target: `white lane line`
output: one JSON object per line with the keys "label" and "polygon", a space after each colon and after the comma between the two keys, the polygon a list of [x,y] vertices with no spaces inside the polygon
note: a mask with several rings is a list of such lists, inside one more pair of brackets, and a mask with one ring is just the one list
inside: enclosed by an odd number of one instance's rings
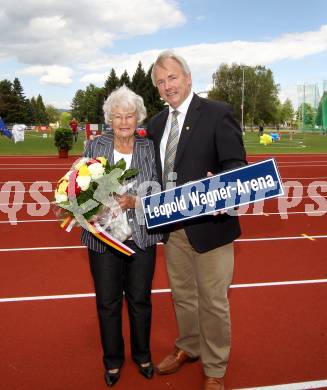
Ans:
{"label": "white lane line", "polygon": [[308,235],[307,237],[299,236],[279,237],[269,237],[259,238],[239,239],[235,240],[235,242],[250,242],[269,241],[288,240],[295,240],[304,239],[308,239],[308,237],[318,239],[322,239],[327,238],[327,235]]}
{"label": "white lane line", "polygon": [[[286,140],[280,145],[276,145],[278,144],[274,143],[273,148],[275,149],[276,153],[280,153],[282,152],[278,150],[280,149],[292,149],[297,151],[299,151],[295,149],[304,149],[308,147],[303,140],[294,140],[286,141]],[[258,144],[255,142],[251,142],[245,141],[245,148],[249,147],[252,148],[256,148]]]}
{"label": "white lane line", "polygon": [[66,168],[61,167],[59,168],[54,168],[48,167],[50,168],[34,167],[36,168],[31,167],[27,168],[22,167],[12,168],[9,167],[5,168],[0,168],[0,170],[20,170],[18,171],[23,170],[59,170],[68,169]]}
{"label": "white lane line", "polygon": [[0,203],[0,206],[6,206],[10,207],[19,205],[20,206],[32,204],[33,205],[49,205],[51,203],[50,200],[47,202],[22,202],[6,203]]}
{"label": "white lane line", "polygon": [[56,250],[75,249],[84,249],[87,247],[85,246],[79,245],[81,246],[70,246],[52,247],[38,247],[20,248],[4,248],[0,249],[0,252],[7,252],[26,251],[31,251]]}
{"label": "white lane line", "polygon": [[282,181],[287,180],[300,180],[298,179],[305,180],[310,180],[323,179],[327,180],[327,176],[320,176],[318,177],[282,177]]}
{"label": "white lane line", "polygon": [[[323,179],[327,180],[327,176],[323,176],[325,177],[303,177],[290,177],[292,178],[283,177],[282,180],[294,179],[298,180],[303,179],[305,180],[310,179]],[[25,184],[33,184],[36,182],[40,182],[40,181],[39,179],[35,181],[19,181],[20,183]],[[57,184],[57,181],[55,181],[41,180],[41,182],[44,181],[48,182],[46,183]],[[290,187],[292,188],[296,187],[300,187],[300,186],[287,185],[283,186],[286,188]],[[0,180],[0,184],[5,184],[12,181],[18,181],[16,180],[9,180],[5,182],[1,182]],[[303,185],[302,187],[306,188],[309,186],[307,185]],[[325,184],[322,185],[325,186]]]}
{"label": "white lane line", "polygon": [[313,280],[306,280],[292,281],[274,282],[260,283],[240,284],[231,285],[230,288],[243,288],[260,287],[264,287],[290,285],[314,284],[325,283],[327,283],[327,279],[317,279]]}
{"label": "white lane line", "polygon": [[14,163],[10,163],[4,164],[6,163],[0,163],[0,166],[20,166],[18,167],[25,166],[54,166],[69,167],[67,168],[71,167],[71,165],[59,163],[50,164],[48,163],[23,163],[25,164],[20,163],[16,164]]}
{"label": "white lane line", "polygon": [[[95,293],[85,293],[83,294],[72,294],[52,295],[38,296],[20,297],[0,298],[0,303],[11,302],[31,301],[46,300],[72,299],[95,297]],[[243,284],[231,285],[230,288],[240,288],[263,287],[293,285],[314,284],[318,284],[327,283],[327,279],[318,279],[316,280],[305,280],[295,281],[273,282],[261,283]],[[153,289],[151,294],[163,294],[172,292],[170,288],[164,289]]]}
{"label": "white lane line", "polygon": [[248,158],[253,159],[259,157],[266,157],[283,158],[283,157],[288,158],[292,158],[296,156],[299,157],[308,157],[317,158],[317,156],[322,157],[322,158],[326,156],[327,158],[327,154],[323,152],[319,153],[306,153],[300,152],[302,153],[294,153],[290,154],[276,153],[271,154],[267,153],[253,154],[249,154]]}
{"label": "white lane line", "polygon": [[[26,193],[24,192],[33,193],[42,193],[47,192],[51,193],[54,191],[52,190],[41,189],[37,191],[35,190],[28,190],[22,191],[18,190],[14,191],[17,193],[21,192]],[[284,185],[284,188],[299,188],[304,187],[302,188],[307,188],[310,186],[306,185],[301,186],[293,185]],[[321,188],[327,187],[327,182],[326,180],[326,184],[319,185],[319,187],[323,187]],[[10,192],[10,193],[13,191],[6,190],[2,190],[3,193]],[[24,184],[28,183],[30,184],[33,182],[20,182]],[[49,183],[52,184],[57,182],[50,182],[46,181],[46,183]],[[5,182],[0,182],[0,184],[3,183]],[[41,183],[42,185],[42,182]]]}
{"label": "white lane line", "polygon": [[319,210],[315,211],[305,211],[287,212],[269,212],[267,211],[263,213],[245,213],[243,214],[239,213],[238,216],[261,216],[265,214],[270,216],[271,215],[280,215],[278,216],[284,215],[308,214],[316,215],[315,214],[322,216],[326,213],[327,213],[327,210],[323,210],[317,211]]}
{"label": "white lane line", "polygon": [[279,168],[290,168],[307,167],[326,167],[327,165],[327,164],[306,164],[290,165],[283,165],[279,163],[278,164]]}
{"label": "white lane line", "polygon": [[[305,237],[301,236],[279,237],[273,237],[255,238],[241,239],[237,239],[233,242],[258,242],[263,241],[294,240],[307,240],[308,237],[316,239],[323,239],[327,238],[327,235],[308,235]],[[79,245],[77,246],[64,246],[42,247],[36,247],[14,248],[0,248],[0,252],[6,252],[29,251],[33,251],[54,250],[77,249],[86,249],[86,246]],[[163,245],[161,242],[156,245]]]}
{"label": "white lane line", "polygon": [[[319,198],[323,198],[327,197],[327,195],[324,195],[320,194],[322,195],[312,196],[282,196],[277,198],[282,199],[310,199]],[[36,201],[35,203],[37,203]]]}
{"label": "white lane line", "polygon": [[[325,160],[307,160],[301,161],[297,160],[293,161],[277,161],[279,165],[280,164],[292,164],[311,163],[327,163],[327,159]],[[250,163],[254,162],[251,159]]]}
{"label": "white lane line", "polygon": [[26,223],[32,223],[49,222],[59,222],[59,220],[57,219],[41,219],[37,220],[19,220],[15,221],[11,220],[7,221],[0,221],[0,224],[7,224]]}
{"label": "white lane line", "polygon": [[303,390],[312,389],[327,388],[327,379],[324,380],[322,380],[303,382],[295,383],[283,384],[268,386],[255,387],[247,388],[240,388],[235,390]]}
{"label": "white lane line", "polygon": [[[327,181],[327,176],[320,176],[316,177],[281,177],[282,181],[289,180],[296,180],[300,182],[301,184],[301,180],[313,180],[311,181],[319,180],[323,180]],[[16,182],[18,181],[23,184],[33,184],[36,182],[45,181],[48,183],[53,184],[57,184],[57,181],[42,180],[38,179],[34,181],[23,181],[15,179],[10,179],[6,181],[0,181],[0,185],[5,184],[9,182]],[[283,187],[288,188],[300,187],[301,186],[286,185]],[[307,185],[302,185],[302,187],[306,188],[309,186]],[[326,184],[321,185],[324,187],[325,185]]]}
{"label": "white lane line", "polygon": [[[313,215],[317,214],[319,216],[324,216],[327,211],[327,210],[318,210],[314,211],[306,211],[284,212],[274,212],[246,213],[239,213],[238,216],[244,216],[248,217],[257,216],[261,216],[266,215],[271,216],[280,215],[278,216],[285,215],[299,215],[304,214],[308,215],[312,214]],[[26,223],[33,223],[54,222],[59,222],[59,220],[57,219],[36,219],[34,220],[10,220],[0,221],[0,224],[7,224]]]}
{"label": "white lane line", "polygon": [[[50,203],[50,199],[49,198],[49,202],[22,202],[4,203],[0,203],[0,206],[7,206],[26,205],[47,205]],[[327,195],[321,195],[323,194],[315,196],[314,195],[310,196],[281,196],[277,198],[281,199],[306,199],[323,198],[327,197]]]}
{"label": "white lane line", "polygon": [[0,298],[0,303],[9,302],[33,301],[44,300],[50,300],[69,299],[86,298],[95,297],[95,293],[88,293],[84,294],[76,294],[56,295],[40,296],[22,297],[4,298]]}
{"label": "white lane line", "polygon": [[[63,164],[58,163],[58,164],[26,164],[1,164],[0,162],[0,166],[4,166],[9,168],[5,168],[6,169],[18,170],[21,169],[43,169],[38,167],[40,166],[42,167],[49,166],[56,166],[58,169],[69,168],[71,167],[71,165]],[[322,167],[327,166],[327,165],[325,161],[317,161],[313,164],[302,164],[298,162],[278,162],[278,164],[280,168],[289,167],[295,168],[300,167]],[[287,165],[285,164],[290,164],[290,163],[295,165]],[[27,166],[30,168],[25,168],[23,167]],[[323,163],[321,164],[316,164],[318,163]]]}
{"label": "white lane line", "polygon": [[46,180],[42,180],[40,181],[39,179],[35,181],[27,181],[13,180],[9,180],[5,182],[0,182],[0,184],[5,184],[9,182],[14,182],[12,181],[16,182],[18,181],[23,184],[34,184],[35,182],[39,183],[40,182],[44,182],[52,184],[57,184],[57,181],[51,181],[53,182]]}
{"label": "white lane line", "polygon": [[[35,190],[22,190],[24,191],[19,190],[15,190],[15,193],[25,193],[29,194],[36,193],[52,193],[55,191],[51,190],[41,189],[37,191]],[[0,192],[5,193],[11,193],[14,191],[10,190],[3,190]]]}

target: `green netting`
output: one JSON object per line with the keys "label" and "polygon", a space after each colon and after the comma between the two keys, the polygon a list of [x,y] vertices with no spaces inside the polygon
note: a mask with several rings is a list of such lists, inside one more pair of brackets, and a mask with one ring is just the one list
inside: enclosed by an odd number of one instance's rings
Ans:
{"label": "green netting", "polygon": [[[299,104],[297,116],[297,121],[298,129],[303,131],[320,132],[325,132],[327,128],[327,93],[326,89],[321,99],[320,96],[318,87],[315,83],[311,85],[298,85],[298,100]],[[325,90],[325,83],[324,88]]]}
{"label": "green netting", "polygon": [[327,127],[327,91],[325,91],[321,99],[318,107],[316,116],[315,121],[316,128],[317,128],[325,133],[326,133]]}

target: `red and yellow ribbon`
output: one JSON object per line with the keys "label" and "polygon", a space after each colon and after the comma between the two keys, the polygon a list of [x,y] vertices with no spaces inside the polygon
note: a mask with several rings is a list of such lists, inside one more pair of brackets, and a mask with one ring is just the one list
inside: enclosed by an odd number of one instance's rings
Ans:
{"label": "red and yellow ribbon", "polygon": [[[87,228],[93,235],[106,244],[114,248],[124,254],[130,256],[135,253],[134,251],[117,239],[104,230],[97,222],[93,223],[87,222]],[[69,216],[64,219],[60,226],[66,231],[70,232],[76,222],[75,218]]]}

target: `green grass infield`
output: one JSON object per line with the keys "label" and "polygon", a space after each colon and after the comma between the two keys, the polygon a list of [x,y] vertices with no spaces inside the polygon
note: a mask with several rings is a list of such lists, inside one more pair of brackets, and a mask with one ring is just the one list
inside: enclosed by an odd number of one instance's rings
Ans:
{"label": "green grass infield", "polygon": [[[282,132],[280,140],[266,146],[261,144],[259,136],[257,131],[253,132],[246,132],[244,139],[245,147],[248,154],[265,154],[269,155],[273,154],[312,153],[327,153],[327,135],[311,133],[291,132]],[[14,141],[4,136],[0,136],[0,155],[38,155],[42,156],[49,155],[58,155],[58,151],[54,145],[54,141],[53,134],[47,134],[46,137],[40,133],[29,131],[25,133],[25,141],[14,143]],[[85,133],[80,133],[77,141],[69,152],[70,155],[80,155],[83,153],[85,137]]]}

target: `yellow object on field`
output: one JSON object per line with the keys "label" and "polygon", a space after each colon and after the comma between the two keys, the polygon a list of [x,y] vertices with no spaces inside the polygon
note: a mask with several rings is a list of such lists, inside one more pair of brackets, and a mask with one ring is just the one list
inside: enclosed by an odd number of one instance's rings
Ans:
{"label": "yellow object on field", "polygon": [[262,144],[266,146],[267,146],[267,145],[272,143],[272,138],[271,136],[267,134],[262,134],[264,135],[260,136],[260,144]]}

